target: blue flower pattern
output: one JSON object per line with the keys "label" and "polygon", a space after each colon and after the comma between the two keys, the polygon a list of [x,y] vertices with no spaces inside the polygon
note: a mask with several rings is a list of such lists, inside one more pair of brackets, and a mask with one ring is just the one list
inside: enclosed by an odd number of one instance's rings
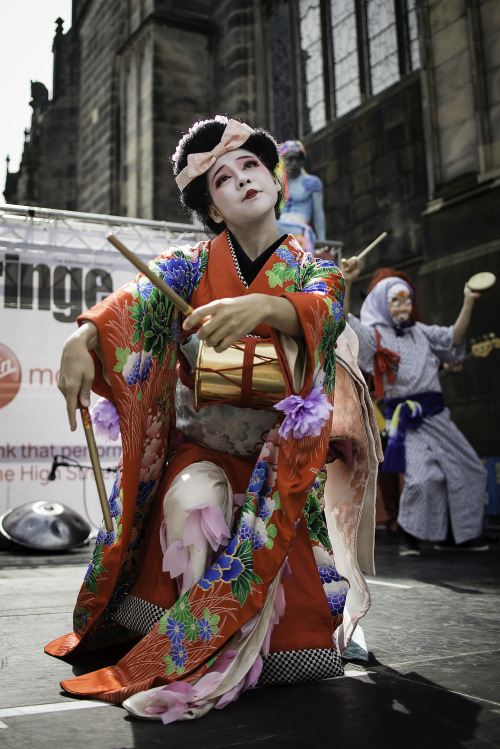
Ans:
{"label": "blue flower pattern", "polygon": [[105,531],[101,528],[98,532],[96,539],[96,544],[103,543],[104,546],[112,546],[115,540],[115,535],[114,531]]}
{"label": "blue flower pattern", "polygon": [[183,668],[187,658],[187,652],[186,648],[182,645],[175,645],[172,649],[171,654],[171,658],[173,662],[177,668]]}
{"label": "blue flower pattern", "polygon": [[111,516],[115,518],[121,516],[122,510],[120,502],[118,501],[119,489],[119,474],[117,473],[115,477],[111,493],[109,497],[109,504]]}
{"label": "blue flower pattern", "polygon": [[138,283],[138,288],[139,294],[143,299],[148,300],[154,287],[151,281],[145,277],[141,277]]}
{"label": "blue flower pattern", "polygon": [[242,561],[233,555],[238,541],[238,537],[235,537],[224,553],[219,558],[212,567],[208,569],[198,583],[203,590],[209,590],[216,582],[223,581],[227,583],[237,579],[244,569]]}
{"label": "blue flower pattern", "polygon": [[318,293],[318,292],[326,294],[328,290],[327,284],[323,281],[316,281],[309,284],[303,289],[303,292],[308,293]]}
{"label": "blue flower pattern", "polygon": [[332,312],[335,322],[338,323],[345,318],[344,317],[343,303],[339,302],[336,302],[332,304]]}
{"label": "blue flower pattern", "polygon": [[338,616],[342,614],[344,610],[346,600],[347,592],[347,588],[341,591],[329,592],[328,591],[326,595],[328,603],[332,616]]}
{"label": "blue flower pattern", "polygon": [[140,481],[138,488],[138,492],[137,505],[140,506],[144,504],[149,497],[156,483],[156,480],[151,480],[147,481]]}
{"label": "blue flower pattern", "polygon": [[290,268],[296,268],[299,266],[299,262],[293,253],[284,245],[279,247],[276,251],[277,256],[282,260],[285,261]]}
{"label": "blue flower pattern", "polygon": [[164,260],[159,262],[157,266],[162,274],[164,282],[185,299],[191,295],[195,283],[196,283],[201,261],[201,255],[194,261],[190,260],[181,252]]}
{"label": "blue flower pattern", "polygon": [[185,636],[185,631],[184,626],[181,622],[171,618],[168,618],[167,621],[167,628],[166,626],[167,635],[171,640],[174,646],[179,646],[182,642]]}
{"label": "blue flower pattern", "polygon": [[266,461],[258,461],[252,473],[248,489],[248,492],[252,494],[260,494],[261,498],[265,498],[269,492],[270,488],[267,483],[267,479],[269,472],[269,467]]}
{"label": "blue flower pattern", "polygon": [[208,620],[204,618],[199,620],[200,637],[202,641],[208,641],[211,637],[211,633],[210,624]]}

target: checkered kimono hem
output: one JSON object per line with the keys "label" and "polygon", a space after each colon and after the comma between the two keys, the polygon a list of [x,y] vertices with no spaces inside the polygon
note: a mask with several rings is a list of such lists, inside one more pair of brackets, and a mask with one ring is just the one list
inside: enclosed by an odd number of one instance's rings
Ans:
{"label": "checkered kimono hem", "polygon": [[[309,649],[293,651],[286,651],[271,653],[263,659],[263,669],[256,686],[282,685],[292,683],[325,679],[343,676],[344,670],[341,657],[336,649],[332,648],[325,649]],[[127,595],[113,615],[114,620],[129,630],[145,636],[164,614],[167,610],[132,595]]]}
{"label": "checkered kimono hem", "polygon": [[344,669],[341,657],[337,650],[333,648],[326,649],[311,649],[270,653],[267,657],[263,658],[263,669],[256,686],[279,685],[339,677],[344,675]]}

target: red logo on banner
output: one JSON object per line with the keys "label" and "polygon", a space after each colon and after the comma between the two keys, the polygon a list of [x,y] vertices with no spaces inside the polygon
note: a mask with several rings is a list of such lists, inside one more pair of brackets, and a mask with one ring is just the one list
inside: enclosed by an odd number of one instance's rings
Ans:
{"label": "red logo on banner", "polygon": [[14,399],[21,385],[21,375],[22,375],[20,362],[14,352],[5,345],[0,342],[0,408],[4,407]]}

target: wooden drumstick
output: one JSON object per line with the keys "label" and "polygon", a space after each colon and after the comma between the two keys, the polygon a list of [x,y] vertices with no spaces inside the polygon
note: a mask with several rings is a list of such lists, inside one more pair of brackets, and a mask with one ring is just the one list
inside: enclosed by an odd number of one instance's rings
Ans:
{"label": "wooden drumstick", "polygon": [[385,231],[381,234],[370,244],[357,256],[357,259],[360,260],[364,257],[377,245],[387,236],[387,232]]}
{"label": "wooden drumstick", "polygon": [[80,406],[81,415],[91,462],[94,474],[105,525],[107,531],[113,531],[113,524],[109,506],[100,463],[99,456],[96,444],[89,411],[86,407]]}
{"label": "wooden drumstick", "polygon": [[[107,531],[113,531],[113,525],[102,474],[99,457],[94,435],[89,411],[86,407],[80,406],[81,415],[86,437],[88,448],[104,519],[105,526]],[[167,297],[183,314],[189,315],[194,309],[181,297],[169,287],[155,274],[133,253],[118,239],[111,234],[106,238],[117,249]]]}
{"label": "wooden drumstick", "polygon": [[190,314],[195,310],[179,295],[174,291],[161,279],[154,273],[132,252],[119,240],[112,233],[107,236],[108,241],[117,249],[142,273],[150,280],[152,284],[162,292],[173,304],[176,308],[186,316]]}

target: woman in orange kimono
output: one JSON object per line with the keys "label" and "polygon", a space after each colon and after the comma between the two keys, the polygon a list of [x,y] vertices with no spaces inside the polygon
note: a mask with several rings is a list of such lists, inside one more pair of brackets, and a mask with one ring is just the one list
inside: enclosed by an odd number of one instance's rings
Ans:
{"label": "woman in orange kimono", "polygon": [[[76,404],[89,405],[90,384],[119,420],[123,453],[109,501],[114,530],[101,530],[75,607],[73,632],[52,642],[45,651],[60,658],[130,641],[130,651],[114,666],[61,682],[67,692],[123,703],[132,714],[168,722],[201,716],[213,707],[222,708],[250,686],[340,675],[343,669],[337,645],[344,649],[356,622],[369,606],[365,587],[356,578],[357,602],[346,631],[340,632],[349,580],[336,569],[323,509],[327,457],[333,455],[331,442],[336,340],[346,326],[342,310],[343,280],[336,266],[305,253],[291,235],[281,237],[277,225],[281,187],[275,173],[279,158],[277,144],[267,132],[221,117],[196,123],[180,142],[172,161],[183,203],[217,238],[188,247],[172,247],[148,266],[195,309],[184,321],[172,304],[142,274],[81,316],[79,329],[65,342],[59,386],[66,398],[71,428],[76,429]],[[194,373],[201,343],[223,356],[234,343],[243,349],[242,403],[221,399],[194,405]],[[336,526],[345,566],[361,577],[355,560],[355,535],[368,477],[366,445],[353,460],[359,462],[351,515],[346,503],[330,513],[329,526]],[[254,347],[263,338],[274,346],[282,378],[283,399],[277,404],[256,405],[251,373]]]}

